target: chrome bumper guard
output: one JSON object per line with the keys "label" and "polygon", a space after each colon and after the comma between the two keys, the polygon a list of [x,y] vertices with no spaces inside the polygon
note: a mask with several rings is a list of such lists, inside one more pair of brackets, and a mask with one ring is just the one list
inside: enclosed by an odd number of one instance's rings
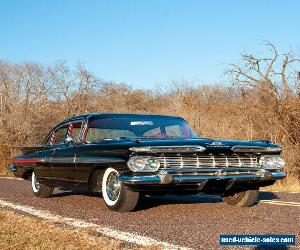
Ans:
{"label": "chrome bumper guard", "polygon": [[225,180],[232,179],[236,181],[261,181],[276,180],[285,178],[286,174],[282,172],[275,172],[271,170],[266,170],[262,168],[256,167],[251,168],[209,168],[176,170],[168,169],[159,171],[157,174],[149,175],[139,175],[134,176],[122,175],[118,179],[125,184],[131,185],[146,184],[166,184],[191,183],[199,183],[204,182],[210,180]]}

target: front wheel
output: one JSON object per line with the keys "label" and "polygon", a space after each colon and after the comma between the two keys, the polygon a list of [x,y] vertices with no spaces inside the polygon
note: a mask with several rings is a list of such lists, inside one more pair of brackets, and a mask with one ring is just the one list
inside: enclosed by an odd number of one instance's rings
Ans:
{"label": "front wheel", "polygon": [[133,211],[137,204],[139,199],[139,192],[135,192],[128,189],[118,180],[119,174],[117,170],[113,168],[107,168],[103,176],[102,183],[102,193],[104,200],[105,204],[109,209],[120,212],[128,212]]}
{"label": "front wheel", "polygon": [[259,190],[248,190],[246,191],[238,192],[234,194],[226,195],[222,197],[223,201],[230,205],[234,206],[247,207],[248,207],[252,206],[257,203],[257,199],[259,194]]}
{"label": "front wheel", "polygon": [[32,172],[32,176],[31,180],[32,182],[32,190],[34,195],[38,197],[45,198],[47,198],[51,196],[54,188],[40,183],[37,178],[34,172]]}

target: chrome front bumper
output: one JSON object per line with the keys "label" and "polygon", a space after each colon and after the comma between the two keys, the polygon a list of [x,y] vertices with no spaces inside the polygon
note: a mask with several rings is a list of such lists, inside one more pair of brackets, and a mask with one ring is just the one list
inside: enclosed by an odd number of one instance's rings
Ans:
{"label": "chrome front bumper", "polygon": [[201,169],[197,169],[175,170],[162,170],[156,174],[150,175],[133,175],[135,176],[123,175],[119,176],[119,180],[126,185],[151,184],[162,184],[195,183],[199,183],[204,182],[210,180],[224,180],[247,181],[262,181],[275,180],[282,179],[286,177],[285,173],[281,172],[277,172],[273,170],[266,170],[262,168],[205,168]]}

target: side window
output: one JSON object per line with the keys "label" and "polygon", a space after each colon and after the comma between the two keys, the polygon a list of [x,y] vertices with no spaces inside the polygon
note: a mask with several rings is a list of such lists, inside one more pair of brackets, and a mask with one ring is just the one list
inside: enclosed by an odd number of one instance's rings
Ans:
{"label": "side window", "polygon": [[70,123],[68,129],[68,136],[71,136],[73,138],[74,142],[79,142],[81,129],[82,125],[82,122],[72,122],[74,123]]}
{"label": "side window", "polygon": [[53,133],[53,131],[50,136],[48,138],[44,143],[46,145],[52,145],[51,140]]}
{"label": "side window", "polygon": [[54,133],[54,138],[53,136],[52,144],[60,144],[64,143],[66,138],[68,128],[67,124],[66,126],[61,127],[57,130]]}
{"label": "side window", "polygon": [[46,145],[50,145],[59,144],[65,143],[65,138],[66,140],[67,135],[72,137],[74,141],[75,142],[79,142],[81,132],[82,122],[74,122],[61,126],[63,127],[60,127],[56,130],[52,132],[45,143]]}

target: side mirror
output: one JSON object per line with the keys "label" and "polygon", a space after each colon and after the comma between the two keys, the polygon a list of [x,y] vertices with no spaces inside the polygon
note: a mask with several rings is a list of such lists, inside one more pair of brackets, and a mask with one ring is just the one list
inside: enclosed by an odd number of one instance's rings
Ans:
{"label": "side mirror", "polygon": [[65,140],[65,143],[68,144],[73,144],[74,142],[73,138],[71,136],[67,136]]}

